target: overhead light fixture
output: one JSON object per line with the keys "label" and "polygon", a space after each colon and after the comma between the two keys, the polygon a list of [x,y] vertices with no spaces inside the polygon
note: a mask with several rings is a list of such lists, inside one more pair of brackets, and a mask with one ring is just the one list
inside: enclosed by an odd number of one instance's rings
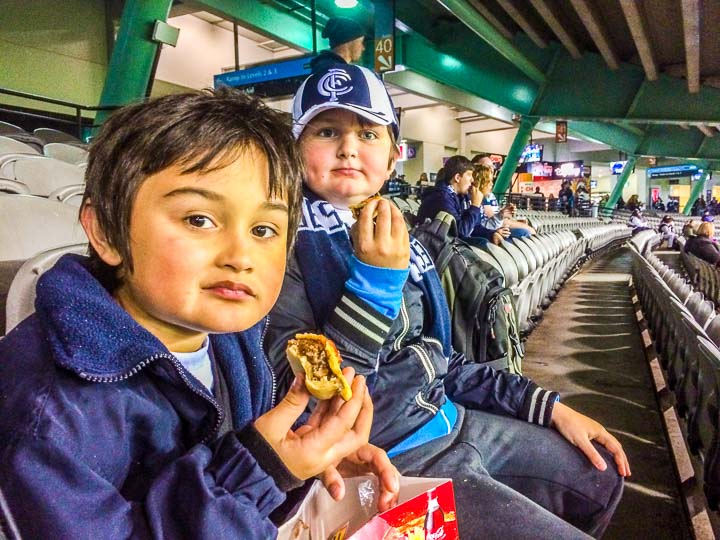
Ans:
{"label": "overhead light fixture", "polygon": [[358,0],[335,0],[335,5],[340,8],[353,8],[357,6],[358,4]]}

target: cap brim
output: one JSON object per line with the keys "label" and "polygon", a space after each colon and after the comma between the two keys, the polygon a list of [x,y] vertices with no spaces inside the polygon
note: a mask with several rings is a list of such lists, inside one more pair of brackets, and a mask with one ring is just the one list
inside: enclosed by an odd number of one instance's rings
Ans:
{"label": "cap brim", "polygon": [[379,115],[372,111],[360,106],[335,102],[326,102],[314,106],[309,109],[297,120],[293,123],[292,132],[295,138],[298,139],[307,125],[312,121],[312,119],[325,110],[336,109],[344,109],[357,114],[370,122],[381,125],[390,125],[394,123],[394,119],[388,119],[383,115]]}

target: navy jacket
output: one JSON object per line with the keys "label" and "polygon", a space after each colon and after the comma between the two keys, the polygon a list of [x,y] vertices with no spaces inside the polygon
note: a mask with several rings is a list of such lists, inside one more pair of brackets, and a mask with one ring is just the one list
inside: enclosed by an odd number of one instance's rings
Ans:
{"label": "navy jacket", "polygon": [[311,59],[310,63],[312,74],[322,72],[335,65],[341,64],[337,67],[342,67],[343,64],[347,66],[348,62],[345,59],[335,53],[331,50],[323,50],[316,56]]}
{"label": "navy jacket", "polygon": [[[260,345],[264,322],[241,334],[212,335],[212,353],[227,383],[231,409],[225,412],[206,390],[155,337],[137,324],[87,270],[87,258],[66,254],[37,284],[36,312],[0,341],[0,484],[23,537],[68,539],[101,538],[273,538],[277,531],[267,516],[285,499],[282,488],[290,488],[294,479],[250,423],[273,405],[275,384]],[[216,438],[225,413],[230,413],[236,430]]]}
{"label": "navy jacket", "polygon": [[479,236],[491,240],[494,232],[480,225],[483,217],[483,208],[472,206],[446,186],[438,186],[425,192],[418,212],[418,222],[422,223],[428,219],[432,220],[442,210],[454,216],[458,229],[459,238],[466,238],[472,236]]}
{"label": "navy jacket", "polygon": [[686,242],[684,250],[711,264],[716,265],[720,264],[720,250],[717,244],[707,237],[699,236],[689,237]]}

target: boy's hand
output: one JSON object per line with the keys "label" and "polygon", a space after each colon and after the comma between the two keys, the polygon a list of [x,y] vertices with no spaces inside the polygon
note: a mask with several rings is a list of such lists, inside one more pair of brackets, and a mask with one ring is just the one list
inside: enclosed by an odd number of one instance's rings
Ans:
{"label": "boy's hand", "polygon": [[302,480],[318,475],[347,456],[356,452],[368,443],[373,413],[372,403],[363,376],[354,377],[354,370],[346,367],[342,372],[351,384],[353,395],[351,399],[346,402],[337,396],[330,400],[320,401],[307,423],[293,432],[292,425],[304,411],[311,397],[304,384],[304,375],[297,376],[286,396],[278,405],[257,419],[254,424],[255,428],[271,446],[292,474]]}
{"label": "boy's hand", "polygon": [[[408,267],[410,254],[409,245],[409,236],[403,216],[399,209],[392,203],[384,199],[374,199],[367,203],[361,212],[360,217],[350,230],[355,254],[359,260],[368,265],[384,268],[404,269]],[[377,215],[373,223],[373,216],[377,210]]]}
{"label": "boy's hand", "polygon": [[474,186],[471,186],[469,190],[471,205],[477,207],[481,207],[483,200],[483,194],[481,190]]}
{"label": "boy's hand", "polygon": [[554,404],[551,421],[551,426],[558,430],[566,439],[582,451],[596,468],[602,471],[606,470],[607,464],[591,443],[593,439],[613,454],[620,475],[626,477],[631,475],[628,459],[619,441],[604,428],[601,424],[559,402]]}
{"label": "boy's hand", "polygon": [[399,495],[399,473],[389,459],[385,451],[371,444],[367,444],[354,453],[348,456],[335,467],[331,467],[324,471],[321,478],[327,490],[335,500],[341,500],[345,494],[345,485],[342,478],[362,475],[370,472],[376,475],[379,481],[378,511],[383,512],[395,506]]}

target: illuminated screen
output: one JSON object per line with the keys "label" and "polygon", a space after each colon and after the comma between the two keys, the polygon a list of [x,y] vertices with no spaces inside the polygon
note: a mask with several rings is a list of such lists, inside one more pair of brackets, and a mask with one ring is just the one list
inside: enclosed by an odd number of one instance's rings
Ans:
{"label": "illuminated screen", "polygon": [[538,162],[542,161],[543,149],[543,145],[539,144],[531,144],[526,146],[522,153],[519,161],[522,163]]}

